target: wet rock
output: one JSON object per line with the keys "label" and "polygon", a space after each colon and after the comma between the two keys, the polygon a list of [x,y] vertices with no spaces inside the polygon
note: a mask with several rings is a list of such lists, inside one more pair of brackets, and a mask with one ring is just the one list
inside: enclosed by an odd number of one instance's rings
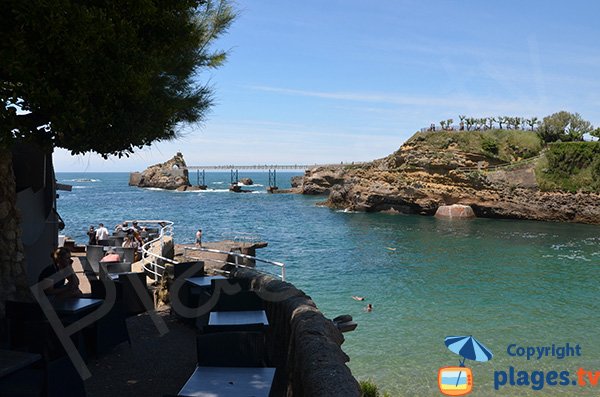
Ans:
{"label": "wet rock", "polygon": [[452,205],[448,205],[440,206],[437,210],[435,214],[436,217],[452,219],[468,219],[476,217],[471,207],[467,205],[454,204]]}

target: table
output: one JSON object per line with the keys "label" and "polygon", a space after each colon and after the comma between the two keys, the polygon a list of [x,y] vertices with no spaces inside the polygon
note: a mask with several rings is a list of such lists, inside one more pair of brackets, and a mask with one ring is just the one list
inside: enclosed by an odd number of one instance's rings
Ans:
{"label": "table", "polygon": [[243,396],[268,397],[269,395],[275,372],[275,368],[259,368],[251,367],[247,368],[231,367],[200,367],[199,365],[178,394],[182,396],[205,397],[236,397]]}
{"label": "table", "polygon": [[16,351],[0,349],[0,378],[4,377],[10,374],[26,367],[36,362],[41,359],[41,355],[31,353]]}
{"label": "table", "polygon": [[236,311],[214,312],[210,312],[208,325],[213,326],[247,325],[248,324],[262,324],[268,327],[269,323],[264,310],[260,310],[256,311]]}
{"label": "table", "polygon": [[205,288],[211,287],[212,283],[212,280],[215,280],[226,279],[226,277],[218,275],[216,276],[204,276],[187,278],[184,280],[198,287]]}
{"label": "table", "polygon": [[67,315],[71,315],[78,314],[82,312],[99,306],[103,303],[103,299],[81,298],[68,298],[64,299],[56,299],[52,301],[52,305],[54,309],[58,314]]}

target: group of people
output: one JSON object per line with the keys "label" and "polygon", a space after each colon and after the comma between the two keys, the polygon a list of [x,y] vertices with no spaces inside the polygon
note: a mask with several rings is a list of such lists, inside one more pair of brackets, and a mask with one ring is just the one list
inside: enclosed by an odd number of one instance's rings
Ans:
{"label": "group of people", "polygon": [[[144,242],[141,233],[144,229],[138,225],[138,221],[133,221],[131,227],[127,221],[117,224],[114,229],[114,233],[117,235],[121,234],[123,238],[123,242],[121,246],[125,248],[134,248],[136,253],[135,260],[138,260],[139,256],[138,252]],[[108,240],[110,233],[103,223],[99,223],[97,230],[91,224],[87,233],[88,237],[88,245],[99,245],[101,240]]]}
{"label": "group of people", "polygon": [[[123,247],[131,247],[138,248],[144,243],[141,234],[143,228],[139,227],[138,222],[134,221],[130,227],[127,221],[115,226],[114,231],[115,234],[124,233],[124,238]],[[98,245],[100,240],[107,240],[110,235],[109,230],[105,227],[103,223],[99,223],[97,230],[91,224],[87,232],[88,240],[88,245]]]}

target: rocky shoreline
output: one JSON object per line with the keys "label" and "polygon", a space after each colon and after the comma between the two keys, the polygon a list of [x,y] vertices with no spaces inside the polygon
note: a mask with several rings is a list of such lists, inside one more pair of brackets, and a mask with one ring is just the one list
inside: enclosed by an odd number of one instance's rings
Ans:
{"label": "rocky shoreline", "polygon": [[517,162],[513,168],[503,169],[493,169],[493,160],[479,154],[467,153],[455,150],[436,151],[421,148],[408,142],[388,157],[357,166],[344,166],[312,169],[306,172],[299,189],[302,194],[328,196],[324,204],[332,208],[354,211],[434,215],[440,206],[458,204],[470,206],[477,217],[535,220],[600,224],[600,194],[594,193],[545,192],[539,190],[535,176],[535,162]]}

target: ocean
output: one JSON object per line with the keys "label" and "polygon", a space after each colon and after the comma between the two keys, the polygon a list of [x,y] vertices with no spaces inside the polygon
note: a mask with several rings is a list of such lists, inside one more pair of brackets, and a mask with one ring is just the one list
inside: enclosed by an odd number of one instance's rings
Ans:
{"label": "ocean", "polygon": [[[595,371],[600,371],[600,312],[598,302],[600,295],[600,227],[591,225],[484,219],[449,221],[424,216],[353,213],[328,209],[317,205],[324,197],[266,193],[268,173],[240,171],[239,178],[250,177],[255,183],[250,194],[228,192],[230,172],[206,172],[208,191],[180,192],[129,187],[127,173],[57,173],[58,182],[73,185],[73,191],[59,191],[58,210],[67,225],[63,233],[83,244],[87,241],[85,233],[88,227],[102,222],[110,228],[125,219],[166,219],[174,222],[174,236],[177,243],[193,243],[196,229],[203,228],[203,241],[219,240],[242,234],[252,235],[268,243],[268,247],[257,250],[257,257],[286,263],[287,279],[312,297],[321,311],[330,318],[349,313],[358,324],[356,330],[346,333],[342,348],[350,358],[349,367],[359,380],[370,379],[393,396],[438,396],[438,368],[458,365],[460,357],[445,347],[445,336],[472,335],[495,354],[490,362],[466,361],[465,365],[472,369],[473,396],[599,395],[600,387]],[[287,189],[291,177],[300,173],[277,172],[279,188]],[[537,354],[531,358],[520,354],[533,347]],[[363,310],[367,303],[374,305],[371,313]],[[365,296],[364,302],[352,299],[352,295]],[[560,351],[574,354],[560,358]]]}

